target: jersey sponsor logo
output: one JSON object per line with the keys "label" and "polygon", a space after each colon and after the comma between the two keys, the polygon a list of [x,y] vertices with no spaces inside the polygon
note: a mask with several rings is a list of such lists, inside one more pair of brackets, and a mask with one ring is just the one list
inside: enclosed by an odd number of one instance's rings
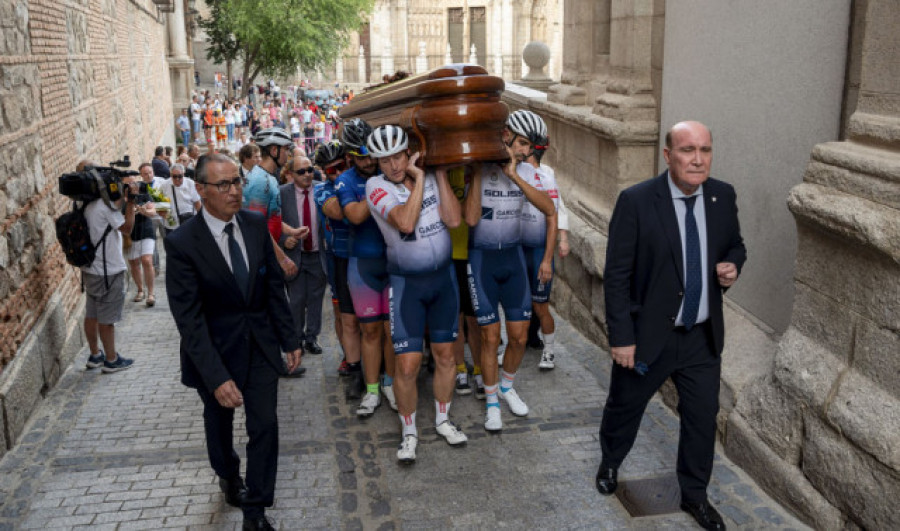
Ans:
{"label": "jersey sponsor logo", "polygon": [[335,186],[335,190],[339,190],[343,188],[345,185],[345,183],[343,182],[337,182],[339,183]]}
{"label": "jersey sponsor logo", "polygon": [[369,196],[369,200],[376,206],[383,198],[387,196],[387,192],[381,188],[375,188]]}
{"label": "jersey sponsor logo", "polygon": [[516,218],[520,215],[521,211],[518,209],[514,209],[512,210],[500,210],[496,211],[496,216],[495,214],[496,219],[505,219]]}
{"label": "jersey sponsor logo", "polygon": [[393,343],[393,348],[396,350],[407,348],[409,345],[408,339],[403,341]]}
{"label": "jersey sponsor logo", "polygon": [[493,312],[487,315],[477,317],[477,322],[480,324],[487,324],[489,323],[496,318],[496,314]]}
{"label": "jersey sponsor logo", "polygon": [[558,190],[556,189],[552,189],[548,191],[549,196],[553,199],[557,199],[559,197]]}
{"label": "jersey sponsor logo", "polygon": [[422,204],[422,211],[426,208],[434,205],[437,204],[437,197],[435,196],[430,196],[425,198],[424,197]]}
{"label": "jersey sponsor logo", "polygon": [[525,194],[520,190],[509,190],[505,191],[499,190],[484,190],[484,196],[489,197],[496,197],[500,198],[505,197],[520,197]]}
{"label": "jersey sponsor logo", "polygon": [[476,313],[480,307],[476,285],[472,269],[471,264],[467,264],[467,282],[468,286],[473,309]]}
{"label": "jersey sponsor logo", "polygon": [[493,208],[487,207],[482,206],[482,212],[481,219],[493,219]]}
{"label": "jersey sponsor logo", "polygon": [[418,227],[418,233],[424,236],[429,234],[438,232],[444,228],[444,224],[441,220],[436,222],[425,226]]}

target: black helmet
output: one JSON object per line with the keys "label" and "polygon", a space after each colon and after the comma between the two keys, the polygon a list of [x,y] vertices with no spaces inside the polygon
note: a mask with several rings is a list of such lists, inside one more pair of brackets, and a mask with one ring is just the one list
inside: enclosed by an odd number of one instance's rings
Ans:
{"label": "black helmet", "polygon": [[547,128],[540,116],[528,110],[518,110],[509,115],[506,124],[510,131],[529,140],[533,145],[535,150],[541,151],[545,150],[549,142]]}
{"label": "black helmet", "polygon": [[355,118],[343,123],[341,130],[341,140],[346,148],[351,154],[368,155],[366,148],[366,141],[372,130],[371,126],[363,120],[359,118]]}
{"label": "black helmet", "polygon": [[323,168],[336,160],[342,159],[344,155],[344,148],[340,141],[334,140],[333,141],[319,145],[316,150],[313,158],[314,160],[314,164]]}

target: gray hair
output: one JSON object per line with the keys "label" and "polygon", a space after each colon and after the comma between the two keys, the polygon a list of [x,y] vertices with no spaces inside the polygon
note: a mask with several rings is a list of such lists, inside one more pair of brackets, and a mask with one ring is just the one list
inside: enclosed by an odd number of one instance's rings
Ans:
{"label": "gray hair", "polygon": [[196,182],[203,183],[207,183],[208,171],[207,166],[211,163],[225,163],[236,164],[234,160],[229,156],[218,153],[212,153],[204,156],[202,161],[196,169]]}
{"label": "gray hair", "polygon": [[174,163],[170,169],[171,172],[180,171],[183,175],[185,171],[185,167],[182,164],[178,163],[175,164]]}

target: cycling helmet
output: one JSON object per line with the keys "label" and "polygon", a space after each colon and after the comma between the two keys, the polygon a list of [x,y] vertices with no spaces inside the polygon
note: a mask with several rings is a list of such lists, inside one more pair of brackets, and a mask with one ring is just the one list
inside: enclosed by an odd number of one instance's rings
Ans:
{"label": "cycling helmet", "polygon": [[371,126],[363,120],[359,118],[354,118],[342,124],[341,133],[341,141],[345,146],[348,152],[360,156],[368,155],[366,148],[366,139],[371,134],[372,130]]}
{"label": "cycling helmet", "polygon": [[407,149],[408,145],[408,137],[404,130],[398,126],[390,125],[383,125],[375,129],[368,137],[367,144],[368,150],[372,157],[379,158],[391,156]]}
{"label": "cycling helmet", "polygon": [[333,141],[319,145],[316,150],[313,158],[314,160],[314,164],[323,168],[336,160],[342,159],[344,155],[344,149],[341,143],[334,139]]}
{"label": "cycling helmet", "polygon": [[546,149],[549,142],[546,125],[540,116],[528,110],[518,110],[509,115],[506,124],[510,131],[529,140],[533,145],[535,150],[542,151]]}
{"label": "cycling helmet", "polygon": [[274,145],[282,147],[292,145],[292,141],[290,135],[282,128],[273,127],[261,130],[254,137],[255,143],[261,148]]}

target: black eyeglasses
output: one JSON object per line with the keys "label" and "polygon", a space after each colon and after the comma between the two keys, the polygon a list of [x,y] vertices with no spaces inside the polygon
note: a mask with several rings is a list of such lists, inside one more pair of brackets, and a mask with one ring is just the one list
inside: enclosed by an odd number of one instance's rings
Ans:
{"label": "black eyeglasses", "polygon": [[300,175],[307,173],[314,173],[314,169],[311,167],[307,168],[305,168],[297,170],[293,170],[294,172]]}
{"label": "black eyeglasses", "polygon": [[232,186],[239,190],[243,187],[242,179],[238,177],[232,180],[224,180],[214,183],[205,182],[200,184],[214,186],[221,193],[226,193],[230,190]]}

